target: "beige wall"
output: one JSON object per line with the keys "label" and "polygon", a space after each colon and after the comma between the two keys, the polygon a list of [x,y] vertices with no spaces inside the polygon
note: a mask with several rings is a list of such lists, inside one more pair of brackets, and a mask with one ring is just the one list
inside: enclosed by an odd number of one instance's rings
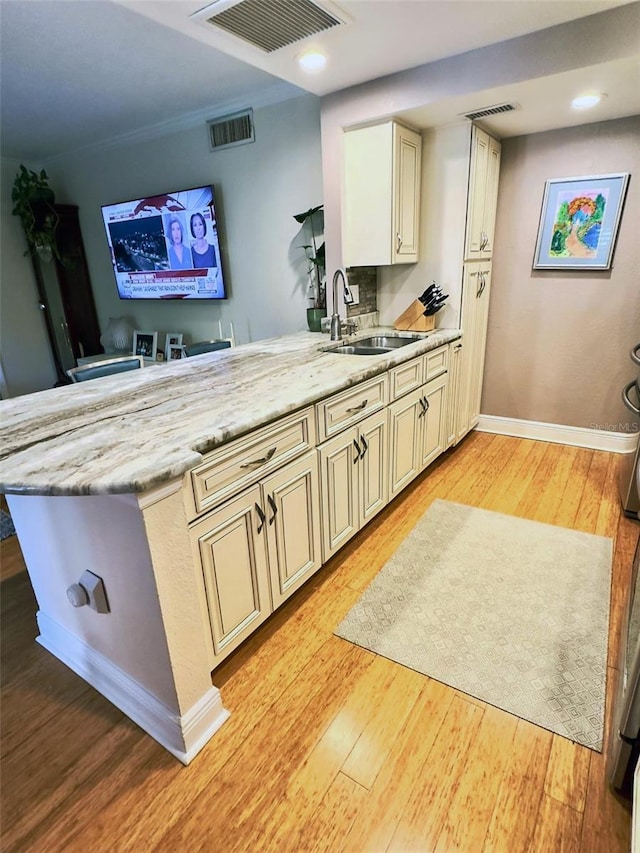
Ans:
{"label": "beige wall", "polygon": [[[622,387],[636,376],[636,369],[626,354],[640,339],[640,148],[640,116],[508,139],[503,144],[485,372],[481,412],[489,415],[624,432],[630,430],[634,421],[620,399]],[[611,271],[533,271],[532,267],[543,192],[546,179],[629,171],[631,177]]]}

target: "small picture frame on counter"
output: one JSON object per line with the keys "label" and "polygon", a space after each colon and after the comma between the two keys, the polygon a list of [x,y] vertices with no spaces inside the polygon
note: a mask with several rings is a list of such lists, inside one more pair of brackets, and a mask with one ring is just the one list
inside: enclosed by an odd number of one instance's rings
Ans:
{"label": "small picture frame on counter", "polygon": [[176,345],[169,344],[167,348],[166,353],[166,360],[169,361],[178,360],[183,358],[183,348],[182,344]]}
{"label": "small picture frame on counter", "polygon": [[133,351],[134,355],[142,356],[143,358],[155,361],[157,353],[157,331],[145,331],[135,330],[133,334]]}
{"label": "small picture frame on counter", "polygon": [[183,333],[166,333],[165,340],[165,345],[164,349],[166,361],[170,359],[169,350],[171,346],[181,346],[183,342]]}

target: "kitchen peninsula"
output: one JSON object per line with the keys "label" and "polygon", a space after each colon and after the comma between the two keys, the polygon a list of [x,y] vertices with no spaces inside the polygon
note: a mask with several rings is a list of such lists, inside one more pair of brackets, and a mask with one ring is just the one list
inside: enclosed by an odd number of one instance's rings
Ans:
{"label": "kitchen peninsula", "polygon": [[[438,330],[410,344],[380,355],[357,356],[325,352],[332,345],[324,335],[304,333],[263,341],[142,370],[2,401],[1,491],[6,495],[38,603],[39,642],[84,678],[184,763],[188,763],[228,717],[211,679],[211,670],[448,444],[451,405],[447,393],[450,344],[461,338],[460,330]],[[87,570],[103,581],[109,613],[74,605],[67,593]]]}

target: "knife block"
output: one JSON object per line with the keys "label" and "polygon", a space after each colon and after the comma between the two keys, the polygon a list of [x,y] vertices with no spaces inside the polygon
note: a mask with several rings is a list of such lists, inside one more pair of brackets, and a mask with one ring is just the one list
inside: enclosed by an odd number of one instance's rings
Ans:
{"label": "knife block", "polygon": [[431,331],[435,328],[435,315],[429,316],[424,316],[424,306],[419,300],[415,300],[394,322],[394,326],[395,330],[424,332]]}

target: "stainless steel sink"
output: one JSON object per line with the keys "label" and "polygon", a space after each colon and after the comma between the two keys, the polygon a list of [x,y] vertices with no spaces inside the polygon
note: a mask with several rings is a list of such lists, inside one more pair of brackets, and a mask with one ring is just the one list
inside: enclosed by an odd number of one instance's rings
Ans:
{"label": "stainless steel sink", "polygon": [[404,346],[415,342],[422,339],[418,336],[408,336],[404,337],[384,335],[385,336],[375,336],[358,340],[353,342],[353,346],[365,346],[388,349],[392,349]]}
{"label": "stainless steel sink", "polygon": [[367,346],[358,345],[343,345],[333,348],[325,350],[325,352],[331,353],[357,355],[370,355],[385,354],[391,352],[391,348]]}
{"label": "stainless steel sink", "polygon": [[395,349],[423,339],[421,336],[394,336],[385,335],[381,336],[374,336],[353,341],[353,343],[340,345],[332,348],[328,348],[324,350],[325,352],[341,354],[358,355],[372,355],[383,354],[391,352]]}

